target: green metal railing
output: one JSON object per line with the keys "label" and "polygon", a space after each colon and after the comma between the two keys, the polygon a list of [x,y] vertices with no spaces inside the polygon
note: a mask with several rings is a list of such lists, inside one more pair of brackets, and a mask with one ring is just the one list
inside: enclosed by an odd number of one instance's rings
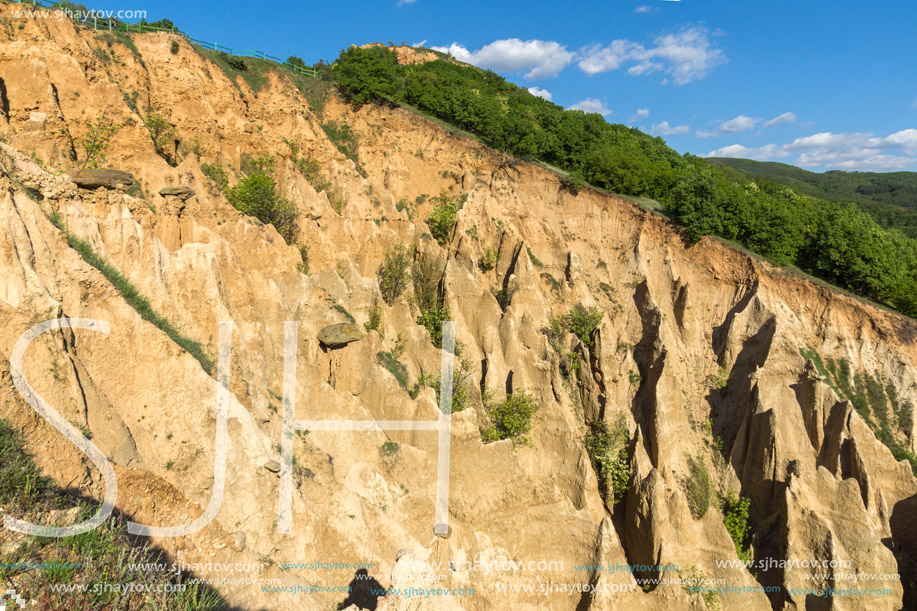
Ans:
{"label": "green metal railing", "polygon": [[[82,15],[79,19],[75,19],[70,11],[66,14],[77,23],[90,27],[96,30],[121,31],[128,33],[167,32],[183,36],[189,41],[205,49],[226,53],[230,55],[256,58],[273,62],[292,72],[318,79],[319,75],[316,70],[289,63],[279,58],[257,50],[240,50],[193,38],[188,34],[173,27],[154,26],[146,23],[129,24],[111,18]],[[46,0],[9,0],[14,3],[27,4],[45,8],[74,11],[72,3],[53,2]]]}

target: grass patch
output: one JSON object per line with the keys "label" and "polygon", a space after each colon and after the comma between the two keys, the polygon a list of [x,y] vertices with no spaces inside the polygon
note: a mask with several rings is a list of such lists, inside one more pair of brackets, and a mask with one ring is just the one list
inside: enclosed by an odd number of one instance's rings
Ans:
{"label": "grass patch", "polygon": [[712,478],[707,467],[705,459],[701,454],[696,457],[688,457],[689,475],[680,481],[684,493],[687,499],[692,516],[696,519],[700,519],[705,515],[709,508],[714,486]]}
{"label": "grass patch", "polygon": [[550,284],[551,290],[559,294],[561,289],[560,284],[550,273],[546,272],[541,272],[540,277],[544,279]]}
{"label": "grass patch", "polygon": [[205,49],[197,45],[193,45],[198,54],[216,63],[223,71],[232,83],[238,87],[237,78],[241,77],[245,81],[252,92],[256,94],[269,84],[269,73],[278,69],[277,64],[269,60],[248,57],[232,56],[222,52]]}
{"label": "grass patch", "polygon": [[118,30],[112,30],[95,35],[97,40],[105,43],[110,50],[116,44],[120,44],[128,49],[141,64],[145,65],[137,48],[130,34],[126,32]]}
{"label": "grass patch", "polygon": [[351,314],[343,305],[339,304],[333,304],[332,308],[346,317],[350,323],[355,324],[356,322],[355,318]]}
{"label": "grass patch", "polygon": [[690,566],[685,571],[677,570],[682,589],[684,593],[690,595],[696,593],[700,594],[708,611],[719,611],[720,607],[719,595],[715,589],[714,581],[712,582],[694,566]]}
{"label": "grass patch", "polygon": [[377,353],[377,362],[394,376],[400,385],[405,391],[409,390],[407,378],[408,374],[406,366],[399,361],[395,351],[391,352],[381,351]]}
{"label": "grass patch", "polygon": [[137,311],[141,318],[157,327],[168,335],[170,339],[196,359],[208,374],[213,375],[214,362],[205,352],[201,344],[184,336],[172,326],[170,322],[154,310],[146,297],[116,268],[93,251],[89,243],[71,234],[58,214],[54,213],[48,216],[53,225],[65,235],[69,246],[75,250],[86,262],[98,270],[113,286],[120,293],[127,303]]}
{"label": "grass patch", "polygon": [[[161,554],[145,545],[136,547],[127,535],[125,518],[115,512],[111,518],[92,531],[69,537],[32,537],[0,556],[0,577],[26,599],[33,599],[43,609],[119,609],[127,611],[146,609],[172,609],[180,611],[198,611],[229,608],[217,592],[205,584],[187,583],[189,575],[131,569],[132,565],[167,561]],[[21,433],[6,420],[0,418],[0,503],[6,512],[31,522],[41,521],[40,514],[51,509],[77,508],[76,524],[85,520],[97,512],[95,507],[67,496],[43,475],[28,453]],[[53,592],[48,584],[87,584],[86,591]],[[126,596],[119,593],[128,584],[151,586],[145,591]],[[28,567],[39,564],[45,568],[37,571]],[[184,589],[164,587],[185,584]]]}
{"label": "grass patch", "polygon": [[360,164],[359,159],[358,138],[349,125],[345,123],[339,123],[335,121],[330,121],[320,124],[323,130],[329,139],[346,158],[354,162],[357,170],[365,179],[367,174]]}
{"label": "grass patch", "polygon": [[536,267],[540,269],[544,267],[543,263],[532,251],[530,247],[526,244],[526,250],[530,260]]}
{"label": "grass patch", "polygon": [[334,86],[332,82],[326,80],[295,73],[289,73],[288,76],[292,82],[297,88],[312,110],[319,117],[323,116],[324,107],[334,90]]}
{"label": "grass patch", "polygon": [[913,405],[909,402],[901,402],[894,386],[889,382],[884,383],[878,376],[874,376],[867,371],[853,371],[848,360],[844,358],[827,358],[827,363],[813,347],[799,348],[801,356],[812,361],[818,372],[841,399],[850,401],[856,411],[873,431],[876,438],[889,448],[896,460],[904,460],[908,462],[915,477],[917,477],[917,455],[913,452],[900,440],[902,436],[907,437],[913,425]]}

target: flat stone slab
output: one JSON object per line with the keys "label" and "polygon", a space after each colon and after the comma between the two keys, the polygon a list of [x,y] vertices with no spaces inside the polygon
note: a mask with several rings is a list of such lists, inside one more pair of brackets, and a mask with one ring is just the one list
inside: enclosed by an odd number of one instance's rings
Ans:
{"label": "flat stone slab", "polygon": [[188,187],[167,187],[159,190],[159,195],[164,197],[173,196],[178,198],[183,201],[188,200],[196,194],[194,190]]}
{"label": "flat stone slab", "polygon": [[331,348],[340,347],[361,339],[362,335],[356,325],[349,323],[340,323],[324,327],[318,334],[318,340],[324,345]]}
{"label": "flat stone slab", "polygon": [[128,172],[119,170],[107,169],[90,169],[88,170],[81,170],[69,173],[69,177],[80,187],[90,189],[104,188],[113,189],[129,188],[134,184],[135,180],[133,176]]}

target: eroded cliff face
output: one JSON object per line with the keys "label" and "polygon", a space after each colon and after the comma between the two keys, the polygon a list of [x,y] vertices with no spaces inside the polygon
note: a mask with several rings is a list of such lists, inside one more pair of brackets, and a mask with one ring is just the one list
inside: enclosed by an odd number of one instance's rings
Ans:
{"label": "eroded cliff face", "polygon": [[[181,562],[263,562],[267,570],[233,577],[275,577],[283,585],[347,586],[354,571],[281,570],[280,563],[361,562],[384,587],[474,588],[474,595],[379,599],[380,609],[691,609],[901,609],[906,590],[893,576],[917,558],[917,484],[906,462],[898,463],[823,364],[879,381],[891,415],[917,401],[917,329],[913,322],[782,271],[711,239],[686,249],[674,226],[629,201],[586,189],[573,195],[553,172],[506,157],[404,110],[367,107],[354,111],[332,97],[319,116],[287,78],[275,72],[257,93],[196,53],[182,38],[176,55],[166,33],[132,36],[137,52],[69,22],[28,20],[19,31],[3,5],[0,81],[3,96],[0,188],[0,410],[24,430],[41,466],[64,487],[98,498],[105,492],[98,470],[25,403],[10,381],[9,358],[15,341],[34,324],[51,318],[94,318],[110,322],[110,335],[70,329],[42,334],[26,353],[25,374],[37,391],[68,420],[85,427],[117,470],[119,508],[140,523],[168,526],[189,522],[207,506],[212,492],[217,384],[200,363],[128,305],[112,283],[80,256],[49,216],[118,269],[176,329],[216,357],[219,321],[233,321],[226,493],[215,520],[195,535],[153,540]],[[380,298],[376,273],[386,250],[407,243],[443,260],[446,303],[472,371],[470,409],[452,415],[449,539],[433,536],[437,446],[435,433],[420,431],[314,431],[296,436],[292,534],[277,533],[284,322],[300,324],[296,384],[298,420],[435,420],[436,396],[428,387],[412,397],[376,359],[402,341],[408,382],[439,372],[440,357],[407,294],[388,307]],[[296,205],[308,262],[272,228],[234,210],[201,171],[202,162],[238,168],[243,155],[273,154],[281,191]],[[697,519],[685,493],[699,462],[707,465],[717,493],[735,492],[750,497],[754,560],[837,562],[846,569],[742,568],[716,501]],[[146,200],[114,190],[83,191],[60,171],[74,166],[77,138],[102,114],[122,126],[108,151],[109,165],[138,177]],[[631,438],[629,487],[619,504],[604,500],[584,442],[590,424],[624,416]],[[523,389],[538,402],[529,447],[481,440],[487,417],[482,396],[498,399]],[[673,565],[732,587],[781,586],[772,593],[731,591],[705,597],[664,580],[644,592],[635,579],[666,574],[576,570],[576,565],[618,564]],[[246,584],[225,589],[230,603],[249,609],[331,608],[345,597],[334,591],[279,595]],[[568,334],[556,350],[543,329],[578,302],[605,313],[591,349]],[[315,339],[319,330],[350,313],[361,327],[373,307],[381,308],[381,327],[341,350],[324,350]],[[183,146],[198,144],[173,168],[156,151],[143,121],[147,105],[168,119]],[[466,198],[448,244],[437,245],[423,221],[439,192]],[[358,139],[359,168],[329,141],[320,122],[351,126]],[[889,595],[825,598],[788,593],[787,588],[865,588],[888,588]],[[551,570],[466,571],[465,561],[552,561]],[[290,160],[292,152],[319,161],[332,186],[319,194]],[[411,562],[443,562],[437,582],[417,578]],[[155,195],[165,186],[190,186],[197,194],[187,201]],[[488,247],[501,255],[492,270],[478,265]],[[598,586],[594,595],[569,594],[570,583]],[[844,581],[836,573],[869,574],[868,582]],[[915,449],[913,425],[897,438]],[[387,440],[400,444],[394,453],[379,451]],[[494,295],[512,295],[504,310]],[[562,365],[572,351],[580,366]]]}

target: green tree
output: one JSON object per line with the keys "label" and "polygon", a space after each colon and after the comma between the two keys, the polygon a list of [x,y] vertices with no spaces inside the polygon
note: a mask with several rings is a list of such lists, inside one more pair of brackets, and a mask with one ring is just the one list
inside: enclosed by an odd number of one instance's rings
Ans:
{"label": "green tree", "polygon": [[297,222],[298,213],[291,203],[278,193],[276,183],[272,176],[273,170],[273,158],[268,155],[252,160],[244,177],[234,186],[226,190],[225,195],[228,202],[243,213],[254,217],[265,223],[272,224],[281,236],[289,243],[295,242],[299,233]]}
{"label": "green tree", "polygon": [[450,196],[442,191],[439,196],[432,198],[435,206],[432,212],[425,220],[434,238],[440,245],[445,246],[448,242],[451,236],[452,230],[456,222],[458,211],[460,207],[459,202],[456,198]]}
{"label": "green tree", "polygon": [[407,245],[397,245],[386,252],[377,272],[379,280],[380,292],[383,299],[389,306],[393,305],[398,296],[405,290],[410,279],[410,271],[412,251]]}
{"label": "green tree", "polygon": [[[144,123],[147,128],[154,146],[155,152],[164,159],[171,165],[175,165],[175,160],[173,155],[176,139],[176,133],[174,127],[170,124],[159,114],[151,110],[144,119]],[[171,147],[173,151],[168,150]]]}
{"label": "green tree", "polygon": [[380,47],[365,49],[353,46],[341,53],[342,61],[336,62],[332,68],[334,78],[343,96],[352,104],[359,105],[369,102],[385,100],[396,92],[396,77],[397,57],[393,51]]}
{"label": "green tree", "polygon": [[115,134],[121,128],[121,124],[115,124],[108,120],[103,112],[94,122],[90,124],[87,130],[77,141],[78,146],[83,152],[83,162],[79,169],[96,168],[100,167],[107,162],[107,151]]}

